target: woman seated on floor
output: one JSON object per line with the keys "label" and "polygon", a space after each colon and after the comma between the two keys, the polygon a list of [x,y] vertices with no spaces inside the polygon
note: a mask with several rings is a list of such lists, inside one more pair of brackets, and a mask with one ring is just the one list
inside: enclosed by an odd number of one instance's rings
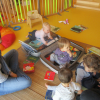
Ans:
{"label": "woman seated on floor", "polygon": [[2,57],[1,54],[1,50],[0,53],[0,95],[3,95],[15,92],[26,88],[30,86],[31,84],[31,80],[24,72],[20,70],[18,63],[18,53],[17,51],[13,49],[13,50],[10,51]]}

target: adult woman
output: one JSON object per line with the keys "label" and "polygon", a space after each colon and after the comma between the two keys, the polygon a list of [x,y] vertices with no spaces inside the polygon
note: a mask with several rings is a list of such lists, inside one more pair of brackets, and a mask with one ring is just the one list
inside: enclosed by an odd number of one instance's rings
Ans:
{"label": "adult woman", "polygon": [[15,92],[26,88],[30,86],[31,84],[31,79],[22,71],[20,69],[18,65],[18,52],[15,50],[13,49],[10,51],[2,57],[1,55],[0,58],[0,62],[1,66],[0,73],[0,95],[3,95]]}

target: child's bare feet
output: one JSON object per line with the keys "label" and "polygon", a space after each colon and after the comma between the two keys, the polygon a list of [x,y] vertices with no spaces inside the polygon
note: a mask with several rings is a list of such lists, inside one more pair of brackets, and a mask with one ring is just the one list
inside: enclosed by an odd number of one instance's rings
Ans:
{"label": "child's bare feet", "polygon": [[45,85],[47,89],[48,87],[47,83],[46,82]]}
{"label": "child's bare feet", "polygon": [[11,77],[17,77],[17,74],[13,73],[12,71],[10,74]]}

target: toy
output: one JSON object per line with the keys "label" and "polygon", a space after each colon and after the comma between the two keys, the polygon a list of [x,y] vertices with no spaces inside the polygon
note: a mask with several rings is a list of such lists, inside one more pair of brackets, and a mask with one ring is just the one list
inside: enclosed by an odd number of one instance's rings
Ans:
{"label": "toy", "polygon": [[9,25],[7,26],[11,28],[15,31],[17,31],[21,29],[21,27],[19,26],[12,27]]}
{"label": "toy", "polygon": [[66,21],[59,21],[59,23],[63,23],[62,22],[65,24],[69,24],[68,21],[68,19],[64,20]]}

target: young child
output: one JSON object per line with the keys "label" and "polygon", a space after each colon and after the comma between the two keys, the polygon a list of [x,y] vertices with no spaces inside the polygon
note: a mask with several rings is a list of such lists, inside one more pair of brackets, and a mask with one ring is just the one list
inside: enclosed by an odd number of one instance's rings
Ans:
{"label": "young child", "polygon": [[68,63],[69,63],[71,59],[72,61],[73,57],[72,54],[70,50],[70,41],[67,39],[63,37],[61,37],[58,42],[59,48],[56,49],[53,54],[50,55],[50,61],[53,62],[54,62],[54,61],[60,65],[59,67],[61,68],[65,66],[67,62]]}
{"label": "young child", "polygon": [[100,73],[97,72],[100,70],[100,61],[97,55],[93,54],[89,54],[87,55],[83,58],[83,62],[78,65],[76,72],[77,76],[76,74],[76,82],[89,89],[92,88],[99,88],[100,86],[99,87],[99,82],[98,81],[100,81],[100,80],[97,81],[98,78],[99,80],[100,74]]}
{"label": "young child", "polygon": [[49,23],[45,22],[43,24],[43,28],[40,30],[35,30],[31,32],[29,32],[28,36],[25,37],[29,37],[31,41],[37,39],[35,38],[40,38],[43,44],[47,45],[47,43],[44,39],[44,37],[48,36],[48,38],[53,39],[50,34],[50,27]]}
{"label": "young child", "polygon": [[81,94],[82,93],[81,86],[78,84],[72,81],[72,77],[73,75],[71,70],[65,67],[63,68],[61,68],[58,72],[58,77],[61,82],[58,86],[50,86],[45,83],[45,87],[46,86],[48,90],[53,90],[54,92],[53,96],[52,94],[53,98],[52,96],[53,100],[74,100],[75,94],[74,93],[76,89],[77,93],[77,94]]}

